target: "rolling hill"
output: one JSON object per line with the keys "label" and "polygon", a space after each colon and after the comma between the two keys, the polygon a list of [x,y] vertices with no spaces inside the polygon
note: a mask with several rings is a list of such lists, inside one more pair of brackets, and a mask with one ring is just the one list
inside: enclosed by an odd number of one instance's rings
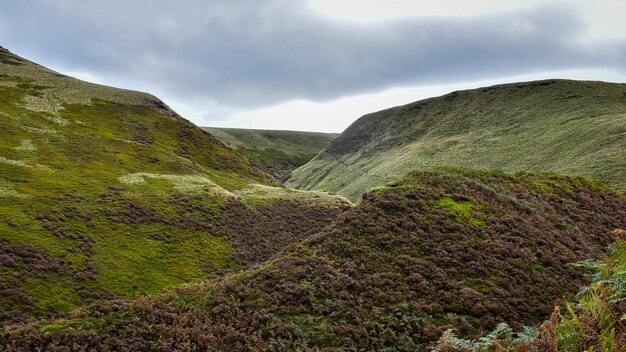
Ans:
{"label": "rolling hill", "polygon": [[329,145],[339,134],[329,133],[291,131],[226,128],[216,128],[204,127],[205,130],[231,148],[244,155],[250,160],[263,167],[278,180],[283,180],[295,169],[305,164],[312,159],[321,151]]}
{"label": "rolling hill", "polygon": [[533,82],[510,84],[456,92],[440,97],[428,99],[366,115],[355,122],[310,162],[294,171],[286,183],[289,187],[308,190],[325,190],[338,193],[356,202],[369,188],[383,185],[411,170],[431,169],[440,166],[529,171],[551,171],[563,174],[580,175],[600,180],[622,190],[626,188],[626,84],[560,80],[546,80]]}
{"label": "rolling hill", "polygon": [[164,289],[262,263],[284,248],[285,244],[305,238],[310,233],[319,231],[349,204],[345,199],[320,193],[301,192],[283,188],[262,169],[177,114],[158,99],[148,94],[87,83],[47,69],[0,48],[0,321],[20,321],[34,317],[62,316],[71,310],[101,299],[126,299],[158,292]]}
{"label": "rolling hill", "polygon": [[605,248],[612,240],[611,230],[626,226],[626,197],[586,179],[539,174],[442,170],[412,173],[388,186],[379,188],[365,194],[361,203],[341,215],[334,224],[302,242],[291,246],[282,254],[258,267],[232,275],[174,289],[166,293],[137,300],[100,302],[62,319],[39,321],[7,326],[0,330],[0,346],[6,350],[62,350],[75,345],[85,349],[108,350],[200,351],[205,350],[243,351],[254,350],[423,350],[438,338],[445,329],[454,328],[464,337],[471,337],[493,328],[500,322],[509,322],[515,327],[538,324],[549,317],[556,300],[573,295],[587,280],[584,269],[568,264],[587,258],[606,258]]}

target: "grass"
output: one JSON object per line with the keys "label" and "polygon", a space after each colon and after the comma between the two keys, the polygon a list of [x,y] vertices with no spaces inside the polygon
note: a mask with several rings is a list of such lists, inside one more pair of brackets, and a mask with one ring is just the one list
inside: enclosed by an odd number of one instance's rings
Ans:
{"label": "grass", "polygon": [[518,83],[451,93],[441,97],[429,99],[363,116],[306,165],[294,171],[286,184],[291,187],[308,190],[312,189],[336,192],[355,202],[368,189],[388,183],[400,175],[416,169],[423,170],[445,166],[512,171],[555,172],[562,174],[584,176],[599,180],[621,190],[626,189],[626,166],[623,156],[626,145],[626,85],[612,83],[555,80],[538,82]]}
{"label": "grass", "polygon": [[[147,173],[133,173],[121,177],[120,181],[128,186],[144,185],[149,182],[153,182],[155,180],[163,180],[172,185],[177,192],[185,194],[194,194],[213,193],[227,197],[233,197],[235,196],[206,177],[197,175],[166,175]],[[278,188],[276,187],[267,186],[270,188]]]}
{"label": "grass", "polygon": [[39,309],[44,310],[52,309],[56,311],[68,311],[80,304],[80,298],[74,289],[64,280],[60,278],[53,279],[47,278],[46,279],[33,277],[29,277],[24,280],[22,286],[25,291],[29,292],[29,296],[35,301]]}
{"label": "grass", "polygon": [[100,274],[98,280],[101,285],[123,297],[130,297],[156,293],[164,289],[180,285],[187,282],[199,280],[207,277],[206,264],[210,263],[214,269],[233,265],[227,258],[233,251],[232,245],[222,237],[207,235],[192,231],[186,231],[173,227],[160,226],[153,228],[154,233],[163,232],[173,234],[171,239],[166,241],[147,236],[138,236],[131,226],[119,226],[119,232],[115,235],[109,235],[106,242],[96,242],[95,253],[91,259],[96,265],[96,269]]}
{"label": "grass", "polygon": [[443,208],[455,214],[458,219],[464,219],[477,226],[485,225],[485,220],[479,217],[474,212],[482,207],[469,199],[457,200],[453,199],[450,195],[444,197],[434,201],[434,204]]}

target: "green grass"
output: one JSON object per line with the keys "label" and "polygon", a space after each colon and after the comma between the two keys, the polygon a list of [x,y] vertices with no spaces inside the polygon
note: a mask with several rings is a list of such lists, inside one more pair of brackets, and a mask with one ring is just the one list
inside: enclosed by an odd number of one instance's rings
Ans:
{"label": "green grass", "polygon": [[225,144],[244,155],[250,160],[262,166],[278,179],[285,179],[291,171],[307,163],[334,140],[339,135],[332,133],[304,132],[298,131],[264,130],[228,128],[213,128],[205,127],[204,129]]}
{"label": "green grass", "polygon": [[475,213],[476,210],[480,210],[481,206],[468,199],[464,200],[455,200],[448,195],[433,202],[435,205],[443,208],[457,216],[457,219],[464,219],[477,226],[481,226],[485,224],[485,220],[477,216]]}
{"label": "green grass", "polygon": [[61,278],[47,279],[35,278],[29,277],[23,281],[23,288],[36,303],[39,309],[45,310],[51,307],[58,311],[68,311],[79,305],[81,300],[71,284]]}
{"label": "green grass", "polygon": [[626,190],[626,163],[623,156],[626,146],[626,84],[556,80],[511,84],[451,93],[441,97],[429,99],[363,116],[306,165],[294,171],[286,184],[291,187],[308,190],[313,189],[335,192],[355,201],[368,189],[382,185],[411,170],[428,169],[445,166],[512,171],[554,172],[570,175],[580,175],[600,180],[618,189]]}

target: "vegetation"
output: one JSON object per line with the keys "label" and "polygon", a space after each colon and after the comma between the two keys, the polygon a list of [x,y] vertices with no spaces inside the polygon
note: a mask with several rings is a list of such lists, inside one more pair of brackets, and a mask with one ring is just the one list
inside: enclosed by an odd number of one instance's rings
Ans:
{"label": "vegetation", "polygon": [[[212,129],[210,134],[184,120],[154,96],[85,83],[54,72],[0,49],[0,351],[70,350],[239,351],[246,350],[517,351],[623,351],[626,344],[626,231],[626,195],[588,178],[542,173],[487,171],[436,167],[444,165],[555,171],[593,176],[624,190],[624,176],[625,85],[591,82],[547,81],[501,86],[456,93],[365,116],[288,180],[302,188],[333,189],[353,197],[372,185],[383,185],[365,192],[355,208],[341,196],[284,188],[256,162],[280,178],[328,144],[333,136],[295,132]],[[397,180],[393,175],[416,167],[422,169]],[[248,155],[248,159],[225,145],[211,134]]]}
{"label": "vegetation", "polygon": [[355,201],[370,188],[383,185],[412,170],[421,170],[444,166],[515,171],[550,171],[562,174],[579,175],[598,179],[620,190],[626,190],[626,165],[624,159],[626,124],[626,84],[556,80],[543,81],[511,84],[457,92],[366,115],[355,122],[309,163],[294,171],[286,184],[291,187],[305,190],[314,189],[335,192]]}
{"label": "vegetation", "polygon": [[514,334],[512,329],[505,323],[501,323],[494,331],[476,341],[458,338],[451,329],[446,331],[437,343],[436,350],[454,352],[495,351],[523,352],[528,351],[546,352],[569,351],[626,351],[626,307],[624,303],[626,299],[626,231],[617,228],[614,232],[617,242],[610,247],[610,258],[600,261],[587,260],[577,265],[594,271],[592,283],[579,292],[574,302],[566,303],[564,311],[557,305],[550,320],[545,322],[537,332],[527,327],[520,334]]}
{"label": "vegetation", "polygon": [[536,334],[535,330],[529,327],[525,327],[521,332],[517,333],[506,323],[500,323],[493,331],[477,340],[471,340],[459,338],[452,329],[445,331],[435,347],[435,351],[440,352],[485,352],[508,351],[537,351],[548,352],[546,349],[538,350],[534,347]]}
{"label": "vegetation", "polygon": [[605,249],[612,241],[611,230],[626,226],[626,199],[624,195],[584,179],[542,174],[513,174],[451,170],[433,172],[416,172],[392,184],[365,194],[361,203],[340,215],[333,225],[297,244],[292,245],[281,254],[258,267],[174,289],[162,294],[131,301],[102,301],[62,319],[34,321],[6,326],[0,331],[0,344],[4,350],[51,350],[79,346],[87,350],[314,350],[323,349],[420,351],[435,343],[445,331],[453,328],[458,339],[474,339],[497,327],[490,340],[511,336],[515,339],[527,336],[511,335],[525,326],[538,325],[551,314],[555,301],[572,297],[587,281],[584,268],[569,264],[589,258],[606,259]]}
{"label": "vegetation", "polygon": [[339,134],[329,133],[306,132],[294,131],[264,130],[225,128],[206,128],[202,128],[228,146],[244,155],[250,160],[263,167],[278,180],[284,180],[292,171],[308,162],[327,146]]}
{"label": "vegetation", "polygon": [[622,351],[626,349],[626,244],[626,234],[624,230],[617,229],[613,232],[617,237],[617,242],[611,247],[611,258],[600,262],[588,260],[578,265],[594,271],[593,282],[579,293],[575,302],[567,304],[563,313],[556,309],[554,320],[545,326],[543,340],[555,341],[554,351],[563,350]]}
{"label": "vegetation", "polygon": [[[159,100],[147,94],[85,83],[49,70],[0,49],[0,322],[21,321],[35,317],[63,316],[70,311],[101,299],[128,299],[217,275],[224,271],[250,267],[267,260],[290,242],[302,239],[326,226],[348,204],[345,200],[320,193],[296,192],[280,187],[265,171],[178,115]],[[264,190],[264,199],[257,197],[259,187]]]}

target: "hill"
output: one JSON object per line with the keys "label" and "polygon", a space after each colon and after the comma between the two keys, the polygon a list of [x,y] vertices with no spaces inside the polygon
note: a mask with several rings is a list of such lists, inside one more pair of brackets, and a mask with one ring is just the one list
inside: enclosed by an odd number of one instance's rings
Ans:
{"label": "hill", "polygon": [[204,127],[204,129],[229,147],[244,155],[250,160],[263,167],[278,180],[283,180],[295,169],[305,164],[330,144],[330,142],[340,134],[328,133],[291,131],[226,128],[214,128]]}
{"label": "hill", "polygon": [[436,340],[445,329],[454,328],[464,337],[470,337],[492,328],[499,322],[509,322],[517,329],[523,324],[535,325],[549,317],[556,300],[574,294],[586,281],[584,269],[568,264],[587,258],[605,258],[604,248],[612,241],[612,229],[626,226],[626,199],[624,195],[583,179],[541,174],[514,174],[449,170],[413,173],[389,186],[367,192],[359,205],[343,213],[333,225],[299,244],[293,245],[281,255],[256,268],[227,277],[179,288],[164,294],[130,302],[118,301],[101,302],[61,320],[42,321],[4,327],[0,334],[0,345],[7,350],[60,349],[70,346],[101,350],[121,349],[166,351],[175,350],[332,350],[421,350]]}
{"label": "hill", "polygon": [[100,299],[127,299],[216,275],[225,270],[235,270],[268,260],[288,243],[303,238],[327,225],[348,204],[345,200],[323,194],[293,191],[280,187],[266,172],[174,112],[158,99],[148,94],[91,84],[51,71],[0,48],[0,321],[19,321],[34,317],[57,316]]}
{"label": "hill", "polygon": [[622,190],[626,189],[626,93],[626,84],[557,80],[510,84],[457,92],[366,115],[355,122],[310,162],[293,172],[286,185],[300,189],[317,189],[335,192],[355,201],[369,188],[382,185],[411,170],[444,166],[517,171],[549,171],[595,178]]}

